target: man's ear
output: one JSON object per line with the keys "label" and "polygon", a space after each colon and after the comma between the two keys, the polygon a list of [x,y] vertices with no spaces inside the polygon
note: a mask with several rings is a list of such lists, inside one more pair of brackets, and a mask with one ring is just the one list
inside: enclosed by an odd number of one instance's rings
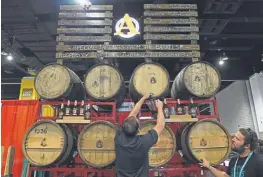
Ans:
{"label": "man's ear", "polygon": [[250,149],[251,144],[250,146],[250,144],[246,145],[245,144],[245,149]]}

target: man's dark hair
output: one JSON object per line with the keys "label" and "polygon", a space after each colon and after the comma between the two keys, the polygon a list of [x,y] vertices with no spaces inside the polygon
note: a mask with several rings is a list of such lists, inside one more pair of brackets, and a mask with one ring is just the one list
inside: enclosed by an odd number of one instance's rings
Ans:
{"label": "man's dark hair", "polygon": [[122,129],[124,133],[128,136],[133,136],[137,135],[139,128],[139,124],[136,118],[137,117],[132,116],[130,117],[129,117],[126,119],[124,121],[122,125]]}
{"label": "man's dark hair", "polygon": [[257,149],[258,147],[258,137],[256,133],[252,130],[250,128],[246,129],[244,128],[243,128],[239,129],[239,130],[244,137],[245,137],[244,144],[245,145],[250,145],[250,150],[253,151]]}

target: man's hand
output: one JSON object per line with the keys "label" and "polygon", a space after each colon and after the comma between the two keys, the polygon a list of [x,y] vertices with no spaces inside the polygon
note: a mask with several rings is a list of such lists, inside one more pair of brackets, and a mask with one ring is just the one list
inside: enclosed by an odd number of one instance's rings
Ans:
{"label": "man's hand", "polygon": [[150,93],[145,94],[138,102],[137,102],[135,106],[132,110],[127,118],[131,116],[135,116],[136,117],[138,113],[141,108],[141,107],[145,101],[147,99],[153,94]]}
{"label": "man's hand", "polygon": [[158,110],[162,110],[163,108],[163,102],[158,99],[158,100],[155,101],[156,106]]}
{"label": "man's hand", "polygon": [[200,163],[198,164],[204,167],[209,169],[210,168],[210,164],[206,159],[202,159],[202,163]]}
{"label": "man's hand", "polygon": [[146,93],[142,98],[145,100],[149,98],[154,94],[150,93]]}
{"label": "man's hand", "polygon": [[222,171],[219,170],[209,165],[211,164],[205,159],[201,159],[202,163],[200,163],[198,164],[206,168],[216,177],[230,177],[226,172]]}

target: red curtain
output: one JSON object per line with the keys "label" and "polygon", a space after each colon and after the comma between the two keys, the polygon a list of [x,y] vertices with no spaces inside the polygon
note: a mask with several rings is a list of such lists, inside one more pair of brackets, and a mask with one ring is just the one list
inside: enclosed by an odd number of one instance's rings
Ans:
{"label": "red curtain", "polygon": [[15,101],[14,100],[10,101],[6,101],[2,100],[1,123],[1,133],[2,145],[5,149],[3,158],[2,173],[3,175],[4,171],[8,147],[13,145],[15,148],[15,156],[13,170],[13,177],[20,177],[22,170],[24,158],[22,151],[22,145],[23,137],[28,128],[35,122],[37,117],[39,114],[39,101],[34,100],[30,101],[19,100]]}

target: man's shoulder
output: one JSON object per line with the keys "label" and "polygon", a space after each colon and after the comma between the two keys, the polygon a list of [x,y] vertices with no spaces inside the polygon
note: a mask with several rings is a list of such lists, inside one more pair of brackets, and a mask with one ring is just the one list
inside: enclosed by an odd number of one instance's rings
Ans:
{"label": "man's shoulder", "polygon": [[146,137],[150,136],[156,138],[157,137],[158,139],[158,135],[156,131],[157,130],[152,129],[150,130],[145,134],[140,136],[142,137]]}

